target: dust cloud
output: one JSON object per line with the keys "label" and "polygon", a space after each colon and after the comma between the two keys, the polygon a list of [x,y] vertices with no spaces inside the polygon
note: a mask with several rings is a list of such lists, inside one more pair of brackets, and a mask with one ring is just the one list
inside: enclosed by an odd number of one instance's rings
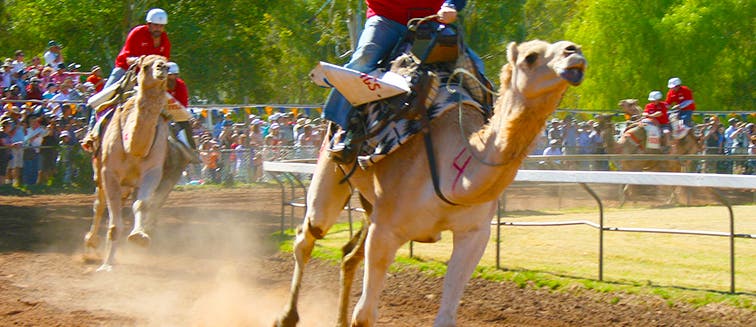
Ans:
{"label": "dust cloud", "polygon": [[[134,326],[271,326],[286,304],[291,276],[290,272],[270,271],[262,263],[264,257],[277,253],[276,245],[270,238],[274,225],[261,228],[260,221],[245,213],[228,210],[217,211],[212,214],[199,210],[191,213],[183,211],[179,214],[161,214],[155,228],[150,231],[152,242],[149,248],[140,248],[127,242],[119,244],[114,269],[111,273],[95,272],[101,261],[86,263],[80,259],[72,261],[82,272],[72,280],[70,275],[47,272],[44,281],[48,290],[45,296],[51,303],[69,301],[73,297],[77,298],[75,305],[86,311],[95,308],[134,319]],[[321,290],[312,285],[315,289],[304,292],[300,300],[299,311],[302,320],[299,326],[332,326],[335,322],[337,303],[337,290]],[[71,248],[71,242],[82,243],[86,228],[80,228],[78,234],[73,232],[65,239],[59,239],[63,244],[50,243],[47,251],[58,251],[62,248]],[[102,244],[97,254],[104,255],[106,216],[101,230]],[[126,234],[131,230],[130,218],[125,216]]]}

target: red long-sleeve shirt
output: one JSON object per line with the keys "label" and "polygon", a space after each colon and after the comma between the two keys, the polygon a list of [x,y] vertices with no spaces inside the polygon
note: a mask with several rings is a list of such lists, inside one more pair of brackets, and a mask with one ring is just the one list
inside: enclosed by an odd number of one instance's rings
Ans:
{"label": "red long-sleeve shirt", "polygon": [[673,89],[669,89],[666,98],[666,102],[671,105],[675,105],[676,104],[680,106],[681,110],[688,110],[692,111],[695,110],[695,103],[693,102],[693,98],[692,91],[688,87],[684,86],[680,86],[678,90]]}
{"label": "red long-sleeve shirt", "polygon": [[188,107],[188,90],[185,83],[182,79],[177,77],[175,86],[172,90],[168,90],[168,93],[172,95],[175,99],[185,107]]}
{"label": "red long-sleeve shirt", "polygon": [[115,65],[123,69],[128,69],[127,58],[130,57],[139,57],[145,55],[161,55],[170,60],[170,51],[171,45],[166,32],[163,32],[161,36],[160,46],[156,47],[155,48],[152,36],[149,31],[149,28],[147,24],[137,26],[130,31],[123,47],[116,59]]}
{"label": "red long-sleeve shirt", "polygon": [[663,112],[660,116],[655,118],[660,124],[665,125],[670,123],[669,118],[667,113],[668,109],[668,104],[664,102],[660,101],[657,103],[651,102],[646,105],[644,111],[646,113],[650,116],[656,112]]}

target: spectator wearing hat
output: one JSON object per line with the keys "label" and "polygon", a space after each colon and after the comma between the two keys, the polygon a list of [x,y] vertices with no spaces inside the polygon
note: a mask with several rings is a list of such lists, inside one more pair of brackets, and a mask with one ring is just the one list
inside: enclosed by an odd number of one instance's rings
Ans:
{"label": "spectator wearing hat", "polygon": [[668,85],[668,90],[665,101],[668,105],[672,106],[671,110],[679,110],[678,118],[688,126],[693,127],[692,118],[692,114],[696,108],[693,96],[693,92],[686,86],[682,85],[681,79],[677,77],[669,78]]}
{"label": "spectator wearing hat", "polygon": [[32,74],[32,76],[38,76],[45,67],[41,64],[41,60],[39,56],[36,56],[32,57],[31,61],[27,66],[27,70],[31,71],[32,72],[36,71],[36,74]]}
{"label": "spectator wearing hat", "polygon": [[59,144],[60,150],[57,159],[57,165],[63,172],[63,183],[67,184],[71,183],[73,175],[74,168],[72,164],[73,162],[73,153],[77,147],[75,139],[70,131],[66,130],[62,130],[59,135]]}
{"label": "spectator wearing hat", "polygon": [[102,76],[102,69],[98,66],[96,65],[92,67],[90,72],[86,79],[87,82],[91,83],[94,87],[94,91],[95,93],[99,92],[103,89],[105,82],[105,81]]}
{"label": "spectator wearing hat", "polygon": [[38,77],[34,76],[29,79],[29,83],[26,88],[26,100],[42,100],[44,91],[40,85],[41,81]]}
{"label": "spectator wearing hat", "polygon": [[17,72],[26,70],[26,64],[24,61],[24,52],[21,50],[16,50],[14,54],[14,58],[15,58],[12,62],[12,70],[13,72]]}
{"label": "spectator wearing hat", "polygon": [[26,71],[22,70],[21,70],[19,71],[18,71],[13,74],[14,80],[13,82],[19,91],[20,99],[27,99],[27,91],[26,91],[28,84],[26,75],[27,75]]}
{"label": "spectator wearing hat", "polygon": [[[723,126],[720,123],[719,118],[715,115],[706,118],[706,122],[703,126],[702,140],[704,147],[703,154],[716,155],[724,154],[724,143],[725,143]],[[702,171],[706,173],[720,173],[722,164],[720,164],[718,160],[705,160],[703,164]]]}
{"label": "spectator wearing hat", "polygon": [[43,100],[49,100],[53,98],[58,92],[59,88],[57,83],[52,82],[48,82],[46,85],[45,91],[43,92],[42,97]]}
{"label": "spectator wearing hat", "polygon": [[2,71],[0,71],[0,86],[4,89],[8,88],[12,85],[13,81],[12,63],[8,61],[4,61],[3,65],[2,66]]}
{"label": "spectator wearing hat", "polygon": [[168,19],[168,14],[162,9],[158,8],[154,8],[148,11],[145,19],[146,23],[135,27],[129,32],[124,45],[116,58],[115,65],[104,87],[107,87],[121,79],[130,66],[136,62],[139,57],[149,55],[160,55],[170,60],[171,44],[165,29]]}
{"label": "spectator wearing hat", "polygon": [[60,67],[60,65],[64,63],[64,59],[61,52],[61,48],[60,44],[53,40],[48,41],[48,50],[44,53],[43,57],[45,61],[45,66],[52,67],[56,72]]}

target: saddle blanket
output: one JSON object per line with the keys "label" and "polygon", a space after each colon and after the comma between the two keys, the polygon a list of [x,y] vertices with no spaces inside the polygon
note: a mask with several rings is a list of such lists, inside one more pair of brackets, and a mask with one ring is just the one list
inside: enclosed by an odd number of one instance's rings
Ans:
{"label": "saddle blanket", "polygon": [[[381,116],[381,110],[379,102],[366,105],[368,128],[368,135],[378,133],[373,137],[367,139],[361,148],[357,161],[362,169],[366,169],[392,153],[416,134],[424,128],[423,121],[403,119],[390,122],[380,131],[371,130],[371,126],[377,128],[378,122],[377,118]],[[463,87],[456,85],[450,85],[448,90],[445,82],[440,84],[436,97],[428,110],[428,114],[431,120],[454,108],[458,108],[462,105],[468,105],[477,109],[480,113],[484,114],[483,108],[470,95]]]}
{"label": "saddle blanket", "polygon": [[661,149],[661,135],[662,133],[660,128],[654,125],[649,124],[645,124],[644,127],[647,135],[646,140],[646,149]]}

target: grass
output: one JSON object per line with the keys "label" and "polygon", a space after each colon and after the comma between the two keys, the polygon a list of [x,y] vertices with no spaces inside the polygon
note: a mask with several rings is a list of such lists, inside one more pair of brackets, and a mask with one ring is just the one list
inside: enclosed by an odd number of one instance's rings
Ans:
{"label": "grass", "polygon": [[[604,293],[617,292],[660,297],[670,303],[687,303],[697,307],[716,302],[756,311],[756,239],[735,239],[736,293],[730,295],[729,239],[725,237],[609,232],[604,232],[604,254],[603,281],[598,281],[598,230],[584,225],[554,227],[524,227],[502,226],[501,263],[503,269],[496,269],[495,253],[496,245],[494,228],[485,254],[474,273],[475,278],[512,282],[519,286],[565,292],[583,289]],[[726,209],[719,207],[654,208],[609,209],[605,213],[605,226],[659,228],[712,231],[729,231],[729,221]],[[404,245],[398,252],[392,270],[416,269],[435,276],[443,276],[452,246],[451,233],[442,233],[442,240],[434,244],[415,243],[413,247],[414,257],[409,258],[409,245]],[[550,221],[583,220],[597,221],[595,209],[586,208],[562,212],[525,212],[504,217],[502,221]],[[340,260],[340,248],[349,239],[348,224],[336,224],[324,239],[316,243],[315,257],[335,262]],[[755,234],[756,228],[756,206],[734,206],[736,233]],[[291,251],[291,236],[280,245],[282,250]]]}

